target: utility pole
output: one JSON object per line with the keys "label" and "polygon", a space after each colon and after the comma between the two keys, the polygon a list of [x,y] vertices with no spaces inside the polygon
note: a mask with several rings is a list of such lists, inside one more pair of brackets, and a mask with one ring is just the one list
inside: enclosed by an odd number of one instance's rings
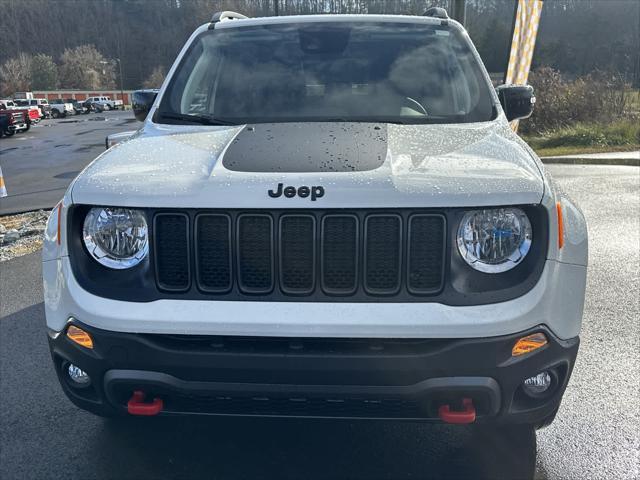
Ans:
{"label": "utility pole", "polygon": [[466,12],[466,0],[450,0],[451,13],[452,18],[457,21],[464,26],[465,22]]}
{"label": "utility pole", "polygon": [[279,16],[279,0],[274,0],[274,14],[275,16]]}
{"label": "utility pole", "polygon": [[123,103],[123,107],[124,109],[125,101],[124,97],[123,80],[123,74],[122,63],[120,58],[115,59],[117,60],[119,68],[120,84],[121,95],[121,99]]}
{"label": "utility pole", "polygon": [[124,98],[123,77],[123,70],[121,58],[122,58],[121,45],[121,36],[120,25],[117,28],[117,42],[118,56],[117,60],[119,68],[120,84],[121,95],[121,99],[123,103],[123,109],[125,108],[124,106],[126,103]]}

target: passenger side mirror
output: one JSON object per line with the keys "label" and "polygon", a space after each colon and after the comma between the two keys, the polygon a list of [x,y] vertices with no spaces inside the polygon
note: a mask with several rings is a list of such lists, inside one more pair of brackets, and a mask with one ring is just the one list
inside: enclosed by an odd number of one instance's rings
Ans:
{"label": "passenger side mirror", "polygon": [[133,92],[132,97],[132,109],[137,120],[141,121],[145,120],[154,102],[159,90],[155,89],[147,89],[145,90],[138,90]]}
{"label": "passenger side mirror", "polygon": [[534,106],[536,99],[533,88],[529,85],[501,85],[496,88],[497,94],[508,121],[525,119],[531,116],[533,112]]}
{"label": "passenger side mirror", "polygon": [[117,144],[127,140],[131,138],[138,131],[125,131],[127,132],[122,132],[109,135],[105,139],[105,144],[106,150]]}

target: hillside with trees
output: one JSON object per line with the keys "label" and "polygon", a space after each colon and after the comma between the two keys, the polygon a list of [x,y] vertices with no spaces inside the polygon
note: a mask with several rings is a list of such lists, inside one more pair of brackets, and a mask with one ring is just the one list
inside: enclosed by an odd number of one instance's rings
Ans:
{"label": "hillside with trees", "polygon": [[[12,48],[0,48],[0,64],[4,73],[0,86],[6,95],[16,90],[60,88],[110,88],[120,84],[116,58],[122,62],[124,89],[157,85],[184,43],[195,27],[208,21],[214,11],[231,9],[253,16],[274,15],[274,0],[94,0],[90,1],[60,0],[0,0],[0,38],[13,38]],[[640,2],[636,0],[556,0],[545,2],[533,67],[548,66],[570,77],[585,75],[597,69],[617,73],[630,83],[640,86],[639,59]],[[510,0],[467,0],[467,27],[489,71],[503,72],[508,50],[514,2]],[[420,14],[430,5],[448,6],[449,0],[279,0],[279,15],[318,13],[379,13]]]}

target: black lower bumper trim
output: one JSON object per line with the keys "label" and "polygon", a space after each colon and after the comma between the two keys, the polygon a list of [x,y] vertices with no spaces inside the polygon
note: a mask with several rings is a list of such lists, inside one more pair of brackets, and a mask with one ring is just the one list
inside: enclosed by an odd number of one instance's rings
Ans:
{"label": "black lower bumper trim", "polygon": [[362,418],[395,418],[414,419],[437,418],[437,408],[444,402],[459,395],[473,398],[480,416],[498,414],[500,407],[500,388],[494,379],[483,377],[459,377],[427,379],[417,384],[404,386],[334,385],[291,385],[184,381],[163,373],[131,370],[110,370],[104,375],[105,394],[112,404],[120,406],[131,391],[139,389],[164,399],[164,413],[201,413],[235,415],[339,417]]}
{"label": "black lower bumper trim", "polygon": [[[438,407],[448,403],[455,410],[463,398],[472,398],[479,422],[509,422],[538,424],[551,417],[558,408],[576,358],[579,340],[560,341],[544,326],[507,336],[475,339],[341,339],[226,337],[121,333],[96,329],[73,321],[92,335],[95,349],[89,350],[73,343],[62,333],[50,332],[49,342],[57,372],[66,395],[80,407],[98,414],[125,414],[127,402],[136,389],[163,400],[163,414],[197,414],[397,419],[438,421]],[[550,342],[538,351],[521,357],[511,357],[511,349],[518,338],[535,332],[544,332]],[[524,379],[547,369],[554,380],[548,394],[528,396],[522,386]],[[69,363],[77,365],[91,376],[90,388],[76,388],[65,373]]]}

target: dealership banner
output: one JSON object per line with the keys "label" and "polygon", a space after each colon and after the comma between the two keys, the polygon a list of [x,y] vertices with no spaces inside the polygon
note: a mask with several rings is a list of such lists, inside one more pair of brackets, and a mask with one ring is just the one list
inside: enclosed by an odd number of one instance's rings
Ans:
{"label": "dealership banner", "polygon": [[[543,0],[517,0],[517,5],[514,17],[513,34],[508,65],[504,81],[505,84],[514,84],[523,85],[527,84],[528,77],[532,60],[543,3]],[[517,130],[518,121],[512,123],[512,127]]]}

